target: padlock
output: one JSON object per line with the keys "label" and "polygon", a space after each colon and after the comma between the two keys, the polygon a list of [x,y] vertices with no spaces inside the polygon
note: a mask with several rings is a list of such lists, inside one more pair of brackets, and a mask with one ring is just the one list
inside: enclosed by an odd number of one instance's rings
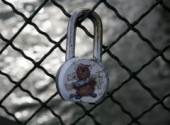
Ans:
{"label": "padlock", "polygon": [[101,54],[102,48],[102,37],[103,29],[101,20],[99,16],[94,12],[93,12],[87,17],[93,22],[94,26],[94,31],[93,58],[88,59],[75,57],[75,43],[76,27],[77,25],[80,21],[89,11],[90,10],[81,10],[74,13],[73,14],[70,19],[68,24],[67,33],[66,52],[66,56],[65,63],[59,68],[56,79],[56,83],[57,89],[60,95],[64,100],[68,100],[76,102],[93,103],[97,103],[101,101],[106,94],[108,88],[109,82],[109,78],[105,68],[103,64],[102,63],[102,58]]}

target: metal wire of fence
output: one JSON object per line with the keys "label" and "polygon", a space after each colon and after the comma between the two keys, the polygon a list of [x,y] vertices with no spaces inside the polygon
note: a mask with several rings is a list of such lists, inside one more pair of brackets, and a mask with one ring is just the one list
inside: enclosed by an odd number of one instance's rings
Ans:
{"label": "metal wire of fence", "polygon": [[[93,122],[97,125],[102,125],[95,117],[91,112],[103,103],[109,98],[115,104],[119,106],[123,113],[127,115],[131,119],[127,125],[131,125],[131,124],[135,123],[139,125],[143,125],[139,120],[149,112],[151,112],[153,108],[157,106],[157,105],[161,105],[164,109],[170,113],[170,108],[164,104],[164,100],[170,97],[170,93],[160,98],[138,77],[139,73],[153,62],[156,58],[160,57],[170,66],[170,60],[163,54],[170,48],[170,44],[167,44],[164,48],[160,49],[156,48],[151,41],[144,36],[142,34],[136,27],[142,20],[145,17],[154,10],[157,6],[161,6],[165,10],[170,13],[170,8],[165,4],[163,0],[156,0],[155,3],[142,14],[140,15],[138,19],[131,23],[124,17],[119,13],[119,11],[106,0],[99,0],[91,9],[91,11],[83,18],[87,18],[89,14],[97,8],[100,4],[104,4],[106,8],[107,8],[114,12],[119,19],[123,21],[127,25],[127,29],[122,33],[113,41],[108,45],[103,45],[103,50],[102,54],[106,53],[112,58],[120,65],[122,69],[126,70],[129,74],[129,77],[116,88],[108,92],[107,96],[98,104],[92,106],[90,109],[80,103],[76,103],[76,106],[82,109],[83,115],[81,115],[70,125],[77,125],[79,121],[83,120],[86,116],[90,117]],[[60,124],[65,125],[65,124],[60,114],[55,112],[48,104],[54,97],[58,95],[58,91],[51,96],[44,102],[40,99],[32,94],[29,90],[25,89],[22,85],[24,80],[37,68],[43,71],[46,75],[50,77],[55,81],[55,76],[48,72],[48,70],[44,68],[41,64],[57,47],[65,54],[65,50],[61,47],[61,43],[66,39],[66,34],[58,41],[53,40],[47,33],[43,31],[32,21],[33,19],[43,6],[45,6],[49,0],[44,0],[32,14],[30,17],[26,17],[23,13],[18,11],[11,3],[5,0],[1,0],[4,4],[12,8],[13,12],[23,18],[25,22],[17,32],[13,36],[11,39],[6,39],[1,33],[0,38],[7,44],[1,48],[0,53],[1,54],[10,46],[16,51],[20,53],[24,58],[32,62],[34,66],[18,81],[13,80],[10,75],[0,70],[0,75],[4,76],[14,85],[10,91],[6,92],[3,98],[0,99],[0,106],[6,113],[8,115],[14,119],[18,123],[22,125],[26,125],[44,108],[50,111],[52,115],[53,115],[59,120]],[[155,52],[155,54],[149,61],[145,63],[134,72],[128,67],[115,55],[110,51],[111,47],[112,47],[120,41],[120,39],[124,37],[129,31],[135,32],[141,40],[147,44],[149,48]],[[121,88],[128,83],[131,79],[135,79],[143,89],[149,93],[155,101],[150,107],[137,116],[135,116],[123,106],[123,104],[114,98],[114,94]],[[21,48],[16,47],[13,43],[14,39],[19,35],[28,24],[33,26],[40,34],[45,36],[53,45],[53,47],[37,62],[32,58],[27,56]],[[31,116],[24,121],[20,121],[15,115],[14,113],[9,111],[3,103],[9,96],[17,88],[28,94],[31,98],[38,102],[41,106],[36,110],[34,112]],[[54,6],[55,6],[61,10],[65,16],[69,18],[72,15],[67,12],[65,8],[56,1],[55,0],[51,0]],[[93,36],[84,26],[80,24],[79,27],[83,29],[84,31],[89,37],[93,38]]]}

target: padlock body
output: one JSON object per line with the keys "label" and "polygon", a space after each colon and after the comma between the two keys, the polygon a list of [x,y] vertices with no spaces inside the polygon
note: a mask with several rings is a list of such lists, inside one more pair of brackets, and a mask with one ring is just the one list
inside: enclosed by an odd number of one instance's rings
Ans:
{"label": "padlock body", "polygon": [[57,74],[56,80],[57,86],[58,91],[61,96],[64,100],[84,102],[87,103],[96,103],[100,101],[106,94],[108,87],[109,78],[104,66],[103,65],[99,60],[93,58],[91,59],[87,59],[73,58],[63,64],[60,68]]}

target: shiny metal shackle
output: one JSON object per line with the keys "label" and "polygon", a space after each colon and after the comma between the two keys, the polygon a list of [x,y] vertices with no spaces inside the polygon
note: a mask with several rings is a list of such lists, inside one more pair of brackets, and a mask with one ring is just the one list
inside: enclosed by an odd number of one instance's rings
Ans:
{"label": "shiny metal shackle", "polygon": [[[68,24],[67,31],[67,36],[66,53],[66,60],[64,61],[67,61],[75,57],[75,39],[76,31],[76,27],[80,19],[84,17],[90,10],[87,9],[85,10],[76,11],[75,14],[74,12],[70,19]],[[94,34],[93,51],[93,58],[95,58],[100,61],[102,61],[101,50],[102,52],[102,46],[103,30],[102,23],[100,18],[94,11],[86,18],[88,18],[93,22],[94,28]]]}

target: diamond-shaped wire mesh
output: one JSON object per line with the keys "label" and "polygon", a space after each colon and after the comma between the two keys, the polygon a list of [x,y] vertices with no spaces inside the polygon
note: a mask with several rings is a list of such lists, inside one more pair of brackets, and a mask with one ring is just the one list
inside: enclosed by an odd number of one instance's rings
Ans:
{"label": "diamond-shaped wire mesh", "polygon": [[[68,125],[66,124],[75,125],[104,125],[108,124],[115,125],[170,125],[170,107],[170,40],[168,34],[170,34],[170,28],[169,24],[170,20],[170,4],[168,0],[134,1],[136,0],[124,1],[99,0],[89,1],[66,1],[48,0],[16,1],[18,0],[11,1],[3,0],[0,4],[2,10],[0,13],[2,28],[0,35],[0,61],[0,80],[1,86],[0,91],[0,115],[14,120],[21,125],[51,125],[55,124]],[[100,103],[95,105],[67,102],[63,101],[58,94],[55,87],[55,75],[59,67],[64,61],[65,51],[66,29],[68,20],[73,12],[81,8],[89,8],[92,10],[87,14],[86,19],[91,12],[96,11],[101,16],[104,27],[104,41],[102,47],[103,62],[109,73],[110,81],[109,90],[106,97]],[[91,30],[91,24],[86,20],[78,26],[76,42],[76,52],[82,51],[79,56],[86,56],[90,57],[92,52],[92,47],[88,46],[93,42],[81,42],[84,41],[92,41],[93,37]]]}

